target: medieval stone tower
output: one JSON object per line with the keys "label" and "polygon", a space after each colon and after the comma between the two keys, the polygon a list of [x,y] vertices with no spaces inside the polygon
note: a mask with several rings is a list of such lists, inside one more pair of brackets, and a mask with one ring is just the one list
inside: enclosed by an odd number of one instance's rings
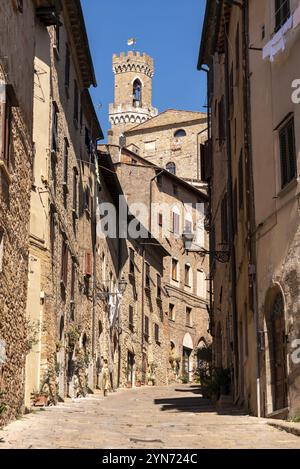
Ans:
{"label": "medieval stone tower", "polygon": [[114,103],[109,106],[109,117],[111,125],[111,129],[109,132],[109,143],[119,144],[119,139],[123,132],[146,121],[151,118],[156,116],[158,112],[152,105],[152,81],[154,74],[154,66],[153,59],[147,55],[137,52],[129,51],[127,55],[122,52],[119,57],[116,53],[113,57],[113,71],[115,75],[115,94]]}

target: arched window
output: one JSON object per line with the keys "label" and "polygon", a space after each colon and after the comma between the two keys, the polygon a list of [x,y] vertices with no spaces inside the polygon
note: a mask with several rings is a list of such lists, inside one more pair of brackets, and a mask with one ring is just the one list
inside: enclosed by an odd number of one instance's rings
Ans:
{"label": "arched window", "polygon": [[136,107],[140,107],[142,103],[142,85],[139,79],[136,79],[133,84],[133,105]]}
{"label": "arched window", "polygon": [[170,172],[172,174],[176,175],[176,164],[173,162],[169,162],[168,164],[167,162],[166,169],[166,170]]}
{"label": "arched window", "polygon": [[177,130],[174,134],[174,137],[177,138],[181,138],[186,137],[186,131],[183,129],[179,129],[181,130]]}

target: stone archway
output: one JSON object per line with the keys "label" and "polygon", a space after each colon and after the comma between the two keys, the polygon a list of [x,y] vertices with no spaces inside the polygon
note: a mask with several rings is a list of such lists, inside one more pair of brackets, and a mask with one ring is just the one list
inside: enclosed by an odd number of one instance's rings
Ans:
{"label": "stone archway", "polygon": [[288,371],[287,348],[285,312],[284,296],[279,286],[275,286],[268,292],[265,307],[265,320],[267,337],[266,338],[265,356],[266,376],[266,394],[267,414],[284,409],[288,407],[288,388],[287,383]]}

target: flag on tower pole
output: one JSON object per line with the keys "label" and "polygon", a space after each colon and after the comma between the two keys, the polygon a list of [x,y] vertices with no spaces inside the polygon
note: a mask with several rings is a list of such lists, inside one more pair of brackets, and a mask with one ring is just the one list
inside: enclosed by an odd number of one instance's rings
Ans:
{"label": "flag on tower pole", "polygon": [[137,42],[135,38],[129,38],[127,42],[128,46],[132,46],[135,47],[136,43]]}

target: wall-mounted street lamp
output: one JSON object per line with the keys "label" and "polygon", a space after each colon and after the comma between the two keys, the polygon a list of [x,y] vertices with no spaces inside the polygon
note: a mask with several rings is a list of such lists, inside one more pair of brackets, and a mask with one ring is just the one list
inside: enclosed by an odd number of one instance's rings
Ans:
{"label": "wall-mounted street lamp", "polygon": [[228,263],[230,259],[230,253],[228,250],[216,251],[209,251],[198,245],[194,243],[194,234],[191,232],[184,232],[182,236],[185,249],[188,252],[193,252],[197,253],[202,256],[204,256],[208,255],[213,257],[217,262],[224,263]]}
{"label": "wall-mounted street lamp", "polygon": [[[123,274],[120,280],[119,278],[118,285],[118,291],[116,292],[105,292],[97,293],[97,297],[100,298],[107,297],[105,296],[112,295],[116,295],[120,294],[121,296],[125,293],[128,283],[125,278]],[[110,283],[110,280],[109,281]]]}

